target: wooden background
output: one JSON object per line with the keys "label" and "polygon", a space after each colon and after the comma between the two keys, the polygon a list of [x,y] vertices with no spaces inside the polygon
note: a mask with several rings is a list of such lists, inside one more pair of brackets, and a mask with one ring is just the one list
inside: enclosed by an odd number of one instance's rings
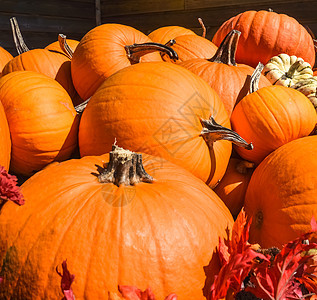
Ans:
{"label": "wooden background", "polygon": [[243,11],[250,10],[272,9],[278,13],[284,13],[295,18],[304,26],[309,26],[315,35],[317,35],[317,1],[265,1],[261,0],[255,1],[245,0],[119,0],[0,0],[0,28],[1,34],[0,45],[16,56],[16,52],[13,42],[9,19],[14,16],[17,18],[21,31],[26,43],[30,49],[43,47],[56,40],[59,33],[64,33],[69,38],[80,40],[83,35],[99,23],[119,23],[132,26],[147,34],[158,27],[170,25],[177,25],[189,28],[200,34],[201,29],[197,19],[201,16],[207,28],[207,38],[211,39],[218,27],[227,19]]}

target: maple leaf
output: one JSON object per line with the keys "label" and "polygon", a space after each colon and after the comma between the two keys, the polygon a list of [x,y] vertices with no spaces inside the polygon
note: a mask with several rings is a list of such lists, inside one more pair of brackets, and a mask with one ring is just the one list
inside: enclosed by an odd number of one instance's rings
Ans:
{"label": "maple leaf", "polygon": [[73,283],[75,276],[68,271],[66,259],[62,264],[63,273],[60,273],[56,266],[56,272],[62,277],[61,282],[61,289],[64,296],[62,300],[75,300],[75,297],[71,288],[71,284]]}
{"label": "maple leaf", "polygon": [[252,286],[247,288],[247,290],[253,293],[256,297],[275,300],[297,299],[301,299],[304,297],[301,286],[303,284],[308,291],[315,292],[317,289],[316,274],[316,261],[312,263],[312,258],[316,258],[317,243],[308,243],[317,228],[315,220],[312,218],[312,229],[313,231],[306,233],[284,245],[281,251],[277,254],[272,262],[265,262],[258,265],[253,272],[254,276],[251,277]]}
{"label": "maple leaf", "polygon": [[17,186],[17,177],[8,173],[6,169],[2,166],[0,166],[0,208],[1,206],[1,202],[5,202],[10,200],[19,205],[23,205],[24,203],[24,198],[20,190],[19,186]]}
{"label": "maple leaf", "polygon": [[248,222],[244,210],[242,210],[239,214],[233,226],[231,238],[227,243],[222,239],[219,240],[218,254],[221,262],[223,263],[219,273],[215,277],[214,281],[210,289],[209,300],[214,300],[224,298],[227,294],[230,288],[236,295],[241,289],[241,287],[244,280],[246,278],[256,262],[257,259],[267,260],[266,256],[255,251],[252,245],[248,243],[250,224],[251,226],[251,218]]}

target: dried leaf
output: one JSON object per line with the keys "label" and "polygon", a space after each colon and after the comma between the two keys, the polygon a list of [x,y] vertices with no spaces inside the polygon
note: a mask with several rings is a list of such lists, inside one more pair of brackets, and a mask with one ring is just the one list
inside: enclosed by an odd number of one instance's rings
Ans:
{"label": "dried leaf", "polygon": [[6,201],[5,202],[10,200],[19,205],[23,205],[24,203],[24,198],[20,190],[20,188],[17,184],[17,177],[13,175],[10,175],[7,171],[3,166],[0,166],[0,203],[1,205],[1,201]]}
{"label": "dried leaf", "polygon": [[63,273],[61,275],[56,266],[56,272],[62,277],[61,282],[61,289],[64,295],[64,298],[61,300],[75,300],[75,297],[71,288],[71,284],[73,283],[75,276],[68,271],[66,259],[62,264]]}

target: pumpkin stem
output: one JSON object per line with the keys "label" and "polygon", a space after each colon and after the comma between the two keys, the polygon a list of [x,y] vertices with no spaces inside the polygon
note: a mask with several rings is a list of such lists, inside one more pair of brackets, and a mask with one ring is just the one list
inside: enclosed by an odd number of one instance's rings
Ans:
{"label": "pumpkin stem", "polygon": [[255,163],[251,162],[245,160],[241,160],[237,163],[235,168],[238,173],[243,174],[247,174],[247,173],[249,169],[253,169],[254,168],[254,164]]}
{"label": "pumpkin stem", "polygon": [[58,39],[60,47],[68,58],[71,59],[72,59],[73,55],[73,51],[72,50],[67,43],[66,39],[66,35],[62,34],[59,34],[58,37]]}
{"label": "pumpkin stem", "polygon": [[140,59],[142,56],[156,51],[163,52],[163,53],[168,55],[172,60],[176,60],[179,58],[178,57],[177,53],[173,49],[166,45],[161,44],[152,42],[151,42],[140,44],[126,45],[125,48],[127,55],[130,60],[132,64],[139,63]]}
{"label": "pumpkin stem", "polygon": [[206,35],[206,28],[202,19],[203,18],[198,18],[198,20],[203,30],[202,37],[204,37],[205,39]]}
{"label": "pumpkin stem", "polygon": [[19,55],[25,52],[29,51],[29,49],[25,43],[24,41],[21,33],[19,27],[17,20],[15,17],[11,17],[13,18],[10,18],[10,21],[13,37],[16,48],[17,51]]}
{"label": "pumpkin stem", "polygon": [[104,183],[113,183],[118,186],[122,185],[134,185],[140,182],[152,183],[154,180],[144,169],[142,162],[142,155],[133,152],[122,148],[114,144],[110,153],[109,162],[106,169],[101,173],[98,177],[99,182]]}
{"label": "pumpkin stem", "polygon": [[212,58],[208,59],[208,61],[213,62],[226,64],[232,66],[236,66],[235,56],[237,48],[239,38],[241,34],[241,32],[237,30],[233,30],[229,32],[221,43],[215,54]]}
{"label": "pumpkin stem", "polygon": [[173,39],[169,40],[169,41],[164,44],[169,47],[173,46],[176,42],[176,40],[174,39]]}
{"label": "pumpkin stem", "polygon": [[82,114],[88,103],[90,99],[89,97],[88,99],[74,107],[76,112],[79,114]]}
{"label": "pumpkin stem", "polygon": [[257,66],[253,72],[250,79],[250,88],[249,92],[251,93],[256,92],[259,88],[259,84],[261,73],[264,67],[264,66],[260,61]]}
{"label": "pumpkin stem", "polygon": [[211,118],[208,120],[199,119],[203,127],[201,134],[209,147],[211,148],[212,147],[214,142],[218,140],[227,140],[232,142],[238,146],[242,147],[248,150],[252,150],[253,149],[253,145],[252,143],[248,144],[241,136],[234,131],[225,127],[222,126],[217,123],[216,122],[213,117],[209,117]]}

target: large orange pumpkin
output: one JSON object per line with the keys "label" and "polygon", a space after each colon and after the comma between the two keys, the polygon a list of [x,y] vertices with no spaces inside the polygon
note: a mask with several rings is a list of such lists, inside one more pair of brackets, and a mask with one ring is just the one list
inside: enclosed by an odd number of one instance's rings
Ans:
{"label": "large orange pumpkin", "polygon": [[156,44],[147,44],[152,42],[145,34],[129,26],[118,24],[104,24],[94,28],[84,35],[74,53],[71,63],[71,69],[74,85],[81,98],[85,100],[91,97],[104,80],[114,73],[123,68],[139,62],[162,61],[159,51],[166,51],[171,54],[173,53],[172,57],[177,57],[174,51],[164,45]]}
{"label": "large orange pumpkin", "polygon": [[[137,64],[121,70],[114,74],[105,81],[91,98],[81,117],[79,132],[79,145],[81,156],[92,155],[98,155],[110,151],[112,143],[115,139],[125,148],[146,153],[164,158],[185,168],[212,186],[223,176],[229,160],[232,148],[231,143],[225,139],[240,141],[240,137],[230,130],[230,122],[222,102],[217,94],[203,79],[178,65],[166,62],[151,62],[142,64]],[[219,126],[208,119],[212,116]],[[244,147],[250,147],[245,142]]]}
{"label": "large orange pumpkin", "polygon": [[[145,290],[149,285],[159,300],[172,292],[177,294],[179,300],[203,300],[203,288],[208,291],[216,273],[220,270],[220,263],[215,251],[220,237],[227,237],[226,229],[231,230],[233,220],[228,210],[216,194],[201,181],[187,171],[164,160],[143,154],[143,161],[146,174],[140,161],[140,157],[125,151],[113,149],[110,162],[108,155],[85,157],[81,159],[52,164],[42,171],[36,174],[22,185],[22,192],[25,198],[25,205],[20,207],[6,203],[1,210],[0,227],[0,274],[4,279],[0,289],[0,299],[61,299],[60,279],[55,270],[66,258],[68,267],[76,278],[72,286],[76,299],[108,299],[108,292],[116,292],[118,285],[133,285]],[[106,164],[108,172],[102,167]],[[155,180],[151,184],[151,175]]]}
{"label": "large orange pumpkin", "polygon": [[10,161],[11,153],[11,142],[10,133],[6,116],[3,106],[0,99],[0,165],[2,166],[7,170],[9,170]]}
{"label": "large orange pumpkin", "polygon": [[157,29],[151,32],[148,36],[152,41],[158,43],[165,44],[171,40],[174,39],[179,36],[188,35],[196,35],[192,30],[179,26],[165,26]]}
{"label": "large orange pumpkin", "polygon": [[315,53],[313,39],[306,29],[295,19],[285,14],[279,14],[272,11],[246,11],[235,16],[223,23],[213,37],[212,41],[218,46],[224,38],[231,30],[235,29],[242,32],[238,45],[236,58],[238,63],[246,64],[255,67],[259,62],[266,64],[270,58],[281,53],[285,53],[289,55],[295,55],[302,58],[313,66],[315,61]]}
{"label": "large orange pumpkin", "polygon": [[[249,87],[247,85],[248,79],[252,74],[254,70],[252,67],[244,64],[236,64],[235,57],[236,50],[240,34],[242,34],[236,30],[232,30],[224,39],[218,49],[214,56],[207,60],[205,59],[191,59],[179,64],[202,78],[209,83],[212,88],[214,88],[222,100],[230,117],[236,103],[242,99],[248,92]],[[261,75],[259,86],[262,87],[271,85],[269,81],[266,77]]]}
{"label": "large orange pumpkin", "polygon": [[248,216],[252,217],[252,222],[250,230],[250,243],[258,243],[264,248],[275,246],[280,247],[287,242],[296,238],[300,235],[311,230],[310,222],[313,215],[316,219],[317,212],[317,136],[308,136],[292,141],[288,143],[276,150],[263,160],[261,164],[257,167],[252,176],[248,187],[245,199],[245,209]]}
{"label": "large orange pumpkin", "polygon": [[11,167],[14,172],[28,176],[41,169],[54,160],[61,161],[69,158],[77,144],[78,120],[74,107],[69,96],[62,86],[52,79],[42,74],[30,71],[17,71],[4,76],[0,80],[0,100],[4,107],[10,129],[12,142],[12,148]]}
{"label": "large orange pumpkin", "polygon": [[279,147],[295,139],[309,135],[313,130],[317,122],[317,115],[313,105],[305,95],[293,88],[276,85],[273,85],[257,89],[255,82],[252,77],[252,82],[251,93],[244,97],[236,106],[233,111],[231,118],[231,122],[234,130],[248,141],[252,141],[254,148],[252,151],[245,151],[240,148],[235,148],[239,155],[245,159],[259,164],[266,156]]}

